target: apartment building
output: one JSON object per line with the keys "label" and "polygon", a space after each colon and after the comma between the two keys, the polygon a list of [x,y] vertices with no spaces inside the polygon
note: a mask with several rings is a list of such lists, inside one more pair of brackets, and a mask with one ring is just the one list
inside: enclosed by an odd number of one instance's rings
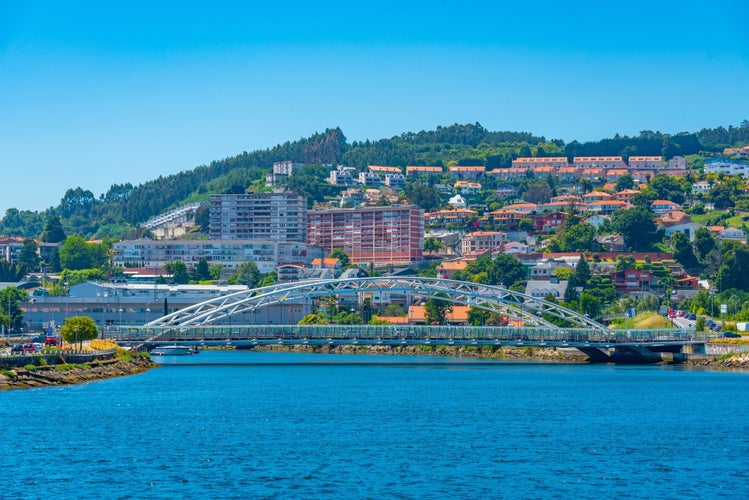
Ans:
{"label": "apartment building", "polygon": [[580,157],[574,157],[573,161],[573,165],[579,168],[584,168],[618,169],[627,168],[621,156],[582,156]]}
{"label": "apartment building", "polygon": [[489,251],[493,250],[499,247],[503,244],[509,241],[506,232],[490,231],[476,231],[466,234],[461,241],[461,251],[463,256],[477,256],[488,250]]}
{"label": "apartment building", "polygon": [[512,167],[515,168],[525,167],[532,168],[539,166],[550,166],[556,169],[567,167],[570,166],[566,157],[522,157],[512,160]]}
{"label": "apartment building", "polygon": [[373,263],[377,265],[406,264],[421,261],[423,257],[424,225],[424,211],[415,206],[394,205],[390,206],[366,207],[348,209],[314,210],[308,212],[307,244],[323,248],[327,255],[334,249],[341,249],[346,253],[352,263]]}
{"label": "apartment building", "polygon": [[660,170],[663,166],[663,160],[662,156],[630,156],[628,163],[630,169],[645,170]]}
{"label": "apartment building", "polygon": [[224,194],[212,195],[210,199],[210,213],[209,232],[211,240],[256,240],[260,239],[276,241],[305,242],[306,236],[306,216],[307,202],[306,197],[288,191],[279,190],[269,193],[246,192],[241,194]]}
{"label": "apartment building", "polygon": [[161,267],[168,263],[178,261],[184,262],[189,269],[193,269],[200,260],[205,260],[210,264],[219,264],[227,268],[235,268],[247,261],[254,261],[261,273],[267,273],[284,264],[310,264],[314,258],[322,257],[323,250],[300,242],[286,242],[267,240],[161,240],[139,239],[118,242],[113,245],[113,265],[125,267]]}

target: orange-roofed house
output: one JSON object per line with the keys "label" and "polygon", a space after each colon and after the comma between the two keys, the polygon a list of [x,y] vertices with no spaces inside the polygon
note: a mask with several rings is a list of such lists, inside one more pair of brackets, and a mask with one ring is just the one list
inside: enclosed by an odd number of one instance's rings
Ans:
{"label": "orange-roofed house", "polygon": [[479,194],[481,191],[482,187],[481,183],[464,180],[459,180],[455,182],[454,187],[455,192],[457,192],[468,195]]}
{"label": "orange-roofed house", "polygon": [[[469,306],[453,304],[450,311],[446,315],[446,319],[449,324],[456,325],[466,325],[467,323]],[[411,305],[408,310],[408,322],[411,324],[426,324],[426,308],[422,305]]]}
{"label": "orange-roofed house", "polygon": [[510,228],[515,227],[520,220],[527,217],[527,213],[516,210],[510,209],[498,209],[500,210],[493,211],[486,214],[487,221],[491,224],[497,223],[504,224]]}
{"label": "orange-roofed house", "polygon": [[507,205],[503,207],[506,210],[515,210],[527,214],[533,213],[537,211],[537,205],[532,203],[514,203],[516,204]]}
{"label": "orange-roofed house", "polygon": [[512,161],[512,167],[528,167],[532,168],[541,165],[546,165],[551,166],[557,169],[565,167],[569,165],[566,157],[521,157]]}
{"label": "orange-roofed house", "polygon": [[467,257],[476,256],[482,254],[488,250],[492,251],[508,241],[507,233],[495,231],[475,231],[464,235],[461,241],[461,251],[463,255]]}
{"label": "orange-roofed house", "polygon": [[628,163],[630,169],[644,170],[642,169],[653,170],[660,170],[663,166],[663,160],[662,156],[630,156]]}
{"label": "orange-roofed house", "polygon": [[628,175],[628,171],[625,169],[610,169],[606,171],[606,181],[614,183],[618,180],[625,175]]}
{"label": "orange-roofed house", "polygon": [[595,212],[599,213],[603,215],[610,215],[617,211],[617,210],[629,207],[629,204],[622,202],[618,200],[599,200],[587,204],[587,210],[590,212]]}
{"label": "orange-roofed house", "polygon": [[580,177],[589,179],[592,181],[596,181],[602,178],[604,174],[604,169],[600,168],[583,168],[580,172]]}
{"label": "orange-roofed house", "polygon": [[625,189],[614,194],[615,198],[626,203],[631,203],[632,197],[640,192],[639,190],[629,189]]}
{"label": "orange-roofed house", "polygon": [[560,182],[574,182],[578,178],[580,174],[580,170],[578,167],[570,166],[566,166],[557,169],[556,175],[556,179]]}
{"label": "orange-roofed house", "polygon": [[372,172],[386,174],[402,173],[401,168],[393,166],[379,166],[371,165],[367,168]]}
{"label": "orange-roofed house", "polygon": [[443,167],[439,166],[406,166],[406,175],[412,177],[434,174],[441,174],[443,171]]}
{"label": "orange-roofed house", "polygon": [[680,205],[676,203],[669,200],[654,200],[651,204],[651,209],[654,213],[658,215],[662,215],[672,211],[680,210],[681,209]]}
{"label": "orange-roofed house", "polygon": [[487,167],[483,166],[452,166],[448,168],[449,171],[452,177],[459,178],[464,178],[475,179],[479,177],[485,173]]}
{"label": "orange-roofed house", "polygon": [[471,219],[477,216],[477,212],[473,210],[462,208],[458,208],[450,210],[441,210],[436,212],[432,212],[424,214],[425,224],[432,226],[441,227],[464,225]]}
{"label": "orange-roofed house", "polygon": [[546,165],[540,165],[533,168],[533,172],[536,177],[541,177],[545,178],[551,175],[553,175],[556,169],[554,166]]}
{"label": "orange-roofed house", "polygon": [[460,260],[456,261],[443,261],[436,267],[437,277],[443,279],[451,279],[456,272],[465,270],[468,264],[467,260]]}
{"label": "orange-roofed house", "polygon": [[331,269],[337,271],[341,271],[341,264],[339,259],[335,258],[317,258],[312,260],[311,267],[316,268]]}
{"label": "orange-roofed house", "polygon": [[596,201],[603,201],[610,200],[614,197],[612,195],[603,191],[592,191],[583,195],[583,199],[584,203],[590,203]]}
{"label": "orange-roofed house", "polygon": [[573,165],[582,168],[620,169],[625,168],[626,167],[621,156],[596,156],[582,157],[573,157]]}

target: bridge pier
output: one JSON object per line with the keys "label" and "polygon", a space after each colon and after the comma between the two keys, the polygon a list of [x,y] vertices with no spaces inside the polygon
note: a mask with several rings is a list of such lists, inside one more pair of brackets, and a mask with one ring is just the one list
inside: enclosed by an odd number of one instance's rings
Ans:
{"label": "bridge pier", "polygon": [[675,362],[683,361],[687,357],[680,353],[664,352],[657,352],[646,347],[636,346],[618,346],[611,348],[602,348],[591,346],[576,347],[588,356],[589,362],[594,363],[646,364],[650,364],[659,363],[664,361]]}

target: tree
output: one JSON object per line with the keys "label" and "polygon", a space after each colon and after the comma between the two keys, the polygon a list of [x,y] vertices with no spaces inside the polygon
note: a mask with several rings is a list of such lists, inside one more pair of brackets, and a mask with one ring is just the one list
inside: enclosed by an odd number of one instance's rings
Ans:
{"label": "tree", "polygon": [[185,263],[181,261],[176,261],[168,263],[163,267],[173,276],[172,279],[173,283],[178,284],[185,284],[189,283],[190,277]]}
{"label": "tree", "polygon": [[211,276],[209,267],[208,262],[204,259],[200,259],[195,267],[195,271],[194,276],[196,281],[201,281],[210,280]]}
{"label": "tree", "polygon": [[467,312],[467,323],[472,326],[482,326],[486,325],[490,314],[488,310],[484,309],[474,306],[470,306]]}
{"label": "tree", "polygon": [[616,191],[622,191],[628,189],[632,189],[634,186],[634,181],[632,175],[628,174],[624,174],[618,179],[616,183]]}
{"label": "tree", "polygon": [[575,217],[568,217],[558,234],[552,239],[553,249],[562,252],[576,252],[591,251],[596,233],[596,228],[592,224],[585,222],[574,222]]}
{"label": "tree", "polygon": [[684,233],[676,232],[671,237],[671,242],[674,248],[674,259],[682,265],[686,269],[694,269],[698,267],[699,263],[693,251],[692,245],[688,237]]}
{"label": "tree", "polygon": [[599,299],[594,295],[588,291],[584,291],[580,296],[579,302],[581,311],[586,315],[591,318],[595,318],[600,315],[601,309],[601,304]]}
{"label": "tree", "polygon": [[19,303],[25,301],[27,296],[26,292],[15,287],[6,287],[0,291],[0,324],[11,330],[18,330],[23,324],[23,313],[19,306]]}
{"label": "tree", "polygon": [[47,220],[45,227],[41,235],[42,241],[48,243],[60,243],[66,239],[66,235],[63,229],[59,216],[55,215],[51,215]]}
{"label": "tree", "polygon": [[74,235],[66,238],[59,251],[59,256],[60,264],[63,269],[79,270],[84,269],[88,269],[94,267],[92,257],[89,251],[88,245],[85,239],[80,236]]}
{"label": "tree", "polygon": [[253,261],[246,261],[238,267],[228,280],[228,284],[242,284],[251,289],[257,287],[262,278],[261,274],[255,262]]}
{"label": "tree", "polygon": [[419,184],[413,184],[406,188],[405,193],[409,203],[419,206],[427,212],[430,212],[438,209],[441,205],[441,200],[436,190],[432,187]]}
{"label": "tree", "polygon": [[486,284],[497,285],[503,284],[506,289],[518,282],[526,278],[526,270],[521,261],[512,255],[504,254],[499,254],[491,263],[487,272],[489,283]]}
{"label": "tree", "polygon": [[425,306],[425,320],[427,324],[437,324],[442,325],[447,323],[447,315],[452,309],[452,303],[442,298],[433,297],[426,301]]}
{"label": "tree", "polygon": [[208,206],[201,206],[196,209],[195,215],[195,224],[201,232],[209,232],[210,211]]}
{"label": "tree", "polygon": [[87,316],[74,316],[66,319],[64,324],[61,328],[60,332],[64,340],[70,344],[79,343],[79,350],[82,349],[82,342],[94,339],[98,336],[98,330],[96,324],[93,319]]}
{"label": "tree", "polygon": [[704,263],[707,256],[712,250],[716,249],[716,243],[712,234],[708,228],[704,227],[700,227],[695,231],[694,246],[696,250],[696,255],[699,260]]}
{"label": "tree", "polygon": [[332,250],[328,258],[333,258],[338,259],[341,264],[342,269],[350,265],[350,261],[349,256],[341,249],[336,248]]}
{"label": "tree", "polygon": [[26,238],[23,243],[18,259],[29,271],[34,272],[39,269],[40,262],[40,258],[37,252],[37,244],[32,238]]}
{"label": "tree", "polygon": [[390,317],[401,317],[406,316],[406,312],[401,305],[394,303],[390,303],[383,309],[377,313],[381,316]]}
{"label": "tree", "polygon": [[625,242],[629,248],[635,251],[644,251],[648,249],[656,242],[660,239],[656,226],[653,220],[653,213],[642,207],[634,207],[630,209],[616,211],[613,215],[611,221],[613,228],[624,238]]}
{"label": "tree", "polygon": [[299,325],[314,325],[316,324],[321,325],[325,325],[329,323],[327,319],[322,311],[316,311],[318,312],[308,314],[299,321]]}
{"label": "tree", "polygon": [[429,237],[424,240],[424,253],[435,253],[439,251],[442,247],[442,243],[434,237]]}
{"label": "tree", "polygon": [[524,231],[530,231],[534,229],[535,225],[532,219],[528,218],[522,218],[518,223],[518,229]]}

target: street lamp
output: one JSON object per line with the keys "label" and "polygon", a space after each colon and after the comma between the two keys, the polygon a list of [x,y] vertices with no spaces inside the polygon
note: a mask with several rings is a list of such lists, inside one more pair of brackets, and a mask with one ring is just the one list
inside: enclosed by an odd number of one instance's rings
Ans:
{"label": "street lamp", "polygon": [[147,318],[146,324],[150,322],[150,308],[146,308],[145,310]]}
{"label": "street lamp", "polygon": [[118,311],[119,313],[119,323],[121,329],[122,323],[122,317],[123,309],[121,308],[120,307]]}

